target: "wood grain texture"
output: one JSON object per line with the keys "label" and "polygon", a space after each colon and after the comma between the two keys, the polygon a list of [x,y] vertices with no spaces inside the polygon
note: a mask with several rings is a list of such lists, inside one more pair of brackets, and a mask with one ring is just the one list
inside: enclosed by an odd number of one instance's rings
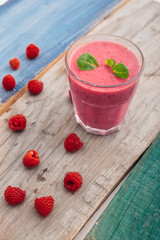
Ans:
{"label": "wood grain texture", "polygon": [[[87,33],[101,20],[109,14],[121,0],[100,0],[102,1],[84,0],[79,1],[71,0],[51,0],[53,1],[45,0],[27,0],[25,3],[20,0],[16,0],[14,1],[9,1],[0,7],[0,60],[1,64],[0,71],[0,80],[5,75],[10,73],[15,77],[17,84],[14,90],[7,92],[0,86],[0,102],[5,102],[23,87],[25,86],[28,81],[36,76],[38,72],[39,72],[65,51],[68,45]],[[41,50],[39,57],[33,60],[28,60],[25,55],[26,46],[32,42],[37,44]],[[15,71],[10,68],[8,61],[15,56],[19,58],[21,62],[21,66],[19,70]]]}
{"label": "wood grain texture", "polygon": [[134,240],[159,240],[160,232],[160,191],[159,193],[160,185],[160,133],[152,144],[142,157],[136,166],[109,205],[99,218],[90,232],[86,236],[85,240],[122,240],[120,239],[127,240],[131,239]]}
{"label": "wood grain texture", "polygon": [[[75,121],[72,109],[68,94],[68,82],[63,57],[40,78],[44,83],[45,87],[43,92],[37,96],[32,96],[27,92],[11,107],[9,111],[3,114],[0,119],[0,179],[1,193],[0,204],[1,208],[0,221],[0,239],[5,240],[37,239],[50,240],[73,239],[86,222],[106,198],[118,183],[125,175],[141,154],[149,145],[157,135],[160,130],[160,109],[159,105],[160,99],[160,91],[158,51],[159,47],[160,37],[158,33],[160,30],[158,23],[160,19],[159,13],[160,5],[148,0],[142,0],[137,6],[137,0],[133,0],[94,29],[93,33],[110,33],[119,34],[132,40],[139,45],[143,52],[145,57],[146,65],[145,70],[124,125],[121,131],[105,137],[96,136],[91,134],[87,134]],[[24,203],[14,208],[7,206],[3,198],[3,192],[8,185],[17,186],[27,191],[27,197]],[[53,212],[45,219],[42,218],[35,212],[33,204],[35,198],[46,195],[52,195],[55,200],[55,206]],[[82,188],[74,194],[66,191],[63,187],[63,178],[66,171],[78,171],[82,174],[84,181]],[[66,153],[63,144],[65,137],[71,132],[76,132],[85,143],[82,149],[74,154]],[[8,120],[14,113],[21,113],[25,115],[27,119],[27,127],[22,133],[15,133],[10,130],[7,125]],[[22,159],[25,153],[30,149],[34,149],[38,151],[41,159],[41,163],[37,168],[30,170],[24,169],[22,163]],[[154,60],[151,65],[151,57]]]}

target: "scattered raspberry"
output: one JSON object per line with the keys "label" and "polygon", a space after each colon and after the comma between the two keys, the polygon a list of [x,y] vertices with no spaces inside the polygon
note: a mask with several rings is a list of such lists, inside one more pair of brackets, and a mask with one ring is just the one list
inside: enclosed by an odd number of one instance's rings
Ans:
{"label": "scattered raspberry", "polygon": [[10,60],[9,61],[10,66],[15,70],[17,70],[19,68],[20,64],[20,60],[19,59],[15,57],[16,58],[14,58]]}
{"label": "scattered raspberry", "polygon": [[74,152],[81,149],[83,145],[83,143],[80,139],[75,133],[71,133],[65,140],[64,142],[64,146],[66,150],[66,151],[70,152]]}
{"label": "scattered raspberry", "polygon": [[28,83],[28,89],[31,94],[35,95],[40,93],[43,89],[43,82],[38,80],[32,79],[34,80],[30,80]]}
{"label": "scattered raspberry", "polygon": [[72,99],[71,92],[69,89],[69,96],[72,103]]}
{"label": "scattered raspberry", "polygon": [[39,47],[32,43],[28,45],[26,49],[26,56],[30,59],[36,58],[39,54],[40,50]]}
{"label": "scattered raspberry", "polygon": [[15,79],[12,75],[8,74],[9,75],[5,75],[3,78],[2,83],[4,89],[8,91],[13,89],[14,87],[15,89],[16,83]]}
{"label": "scattered raspberry", "polygon": [[29,167],[27,168],[31,168],[37,166],[40,162],[39,156],[37,152],[35,150],[31,150],[27,152],[23,159],[23,162],[24,166]]}
{"label": "scattered raspberry", "polygon": [[10,128],[14,131],[18,131],[23,130],[26,126],[26,121],[27,123],[25,116],[24,116],[21,114],[17,114],[13,116],[9,119],[8,124]]}
{"label": "scattered raspberry", "polygon": [[77,172],[68,172],[64,178],[64,186],[69,190],[73,191],[77,191],[81,186],[83,182],[82,176]]}
{"label": "scattered raspberry", "polygon": [[4,194],[5,200],[6,200],[8,204],[12,205],[16,205],[24,201],[24,200],[26,196],[26,192],[22,190],[19,188],[8,186],[5,191]]}
{"label": "scattered raspberry", "polygon": [[34,204],[36,209],[39,214],[45,217],[52,211],[54,204],[54,200],[52,196],[45,196],[47,197],[36,198]]}

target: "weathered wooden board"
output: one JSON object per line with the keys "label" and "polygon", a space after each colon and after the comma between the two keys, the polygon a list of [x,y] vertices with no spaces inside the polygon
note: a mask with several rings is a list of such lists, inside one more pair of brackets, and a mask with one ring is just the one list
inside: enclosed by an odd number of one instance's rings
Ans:
{"label": "weathered wooden board", "polygon": [[[20,0],[12,0],[1,6],[0,7],[0,64],[1,62],[0,71],[0,80],[5,75],[10,73],[15,77],[17,84],[14,90],[7,92],[4,90],[0,83],[0,102],[5,102],[25,85],[30,79],[34,78],[36,73],[40,71],[61,54],[63,53],[70,43],[89,32],[96,24],[110,13],[117,5],[122,0],[100,0],[102,1],[84,0],[79,1],[71,0],[51,0],[53,1],[45,0],[28,0],[24,2]],[[33,61],[28,60],[25,55],[26,46],[32,42],[36,44],[42,49],[39,57]],[[21,68],[17,71],[11,70],[8,60],[16,56],[21,60]]]}
{"label": "weathered wooden board", "polygon": [[[126,174],[141,154],[149,145],[157,135],[160,130],[160,109],[159,105],[160,99],[160,91],[159,70],[160,66],[158,53],[159,49],[160,35],[158,34],[160,27],[158,23],[160,19],[160,5],[150,0],[143,0],[137,4],[137,0],[134,0],[108,18],[96,28],[92,33],[112,33],[121,35],[130,39],[137,43],[142,50],[144,54],[146,64],[144,73],[124,125],[121,131],[105,137],[96,136],[91,134],[87,134],[80,126],[75,123],[71,104],[68,95],[68,82],[64,62],[64,57],[46,72],[41,78],[45,85],[44,91],[38,96],[31,96],[27,92],[5,113],[0,117],[0,181],[1,191],[0,206],[1,210],[0,219],[0,239],[5,240],[19,240],[23,239],[28,240],[32,239],[59,240],[63,239],[72,240],[77,233],[119,182]],[[14,208],[7,206],[3,198],[3,193],[7,185],[18,186],[27,191],[27,197],[24,203]],[[35,212],[33,204],[35,198],[50,194],[55,198],[55,207],[53,212],[44,220]],[[82,188],[74,194],[66,191],[63,187],[63,178],[66,172],[71,170],[78,171],[82,174],[84,181]],[[76,132],[85,143],[83,149],[73,154],[66,153],[63,146],[63,142],[65,138],[71,132]],[[7,125],[7,121],[14,113],[23,113],[27,118],[28,123],[26,129],[20,133],[15,133],[10,130]],[[41,164],[36,168],[32,170],[23,169],[22,160],[25,152],[33,148],[39,152],[41,159]]]}
{"label": "weathered wooden board", "polygon": [[159,192],[160,186],[160,133],[152,144],[142,157],[130,175],[104,212],[97,221],[92,229],[86,237],[85,240],[110,240],[108,239],[117,240],[130,240],[128,239],[137,240],[159,240],[160,234],[160,190]]}

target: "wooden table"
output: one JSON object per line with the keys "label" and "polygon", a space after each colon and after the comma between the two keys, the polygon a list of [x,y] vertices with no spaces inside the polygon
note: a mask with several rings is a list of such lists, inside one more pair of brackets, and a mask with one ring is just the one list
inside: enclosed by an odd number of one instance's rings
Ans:
{"label": "wooden table", "polygon": [[158,240],[160,235],[160,196],[159,192],[160,184],[160,175],[159,171],[160,167],[160,134],[140,159],[138,163],[133,170],[130,175],[112,201],[97,221],[92,229],[88,234],[84,240],[99,239],[122,239],[126,240],[131,239],[139,240],[144,239],[149,239]]}
{"label": "wooden table", "polygon": [[[0,7],[0,19],[1,33],[0,44],[1,69],[0,76],[9,73],[13,74],[17,81],[17,86],[14,91],[7,93],[0,87],[0,96],[2,103],[0,110],[0,183],[1,189],[0,206],[1,210],[0,221],[0,239],[5,240],[37,239],[50,240],[73,239],[83,226],[135,164],[157,136],[160,130],[160,87],[159,74],[160,24],[160,4],[152,0],[111,1],[113,5],[108,5],[109,1],[80,1],[75,4],[71,1],[42,1],[39,6],[36,1],[28,1],[24,4],[18,1],[11,1]],[[65,51],[70,43],[88,32],[92,34],[102,33],[120,35],[129,39],[136,43],[143,52],[145,60],[145,69],[125,123],[120,131],[105,137],[97,136],[86,133],[75,121],[71,104],[68,95],[68,82],[65,70],[64,57]],[[125,192],[124,199],[120,197],[124,189],[119,191],[113,201],[118,202],[122,201],[122,205],[118,203],[115,222],[109,222],[108,218],[112,213],[112,203],[103,215],[107,221],[101,220],[98,230],[94,236],[93,231],[85,238],[98,240],[109,239],[126,239],[130,236],[134,239],[150,239],[158,237],[145,227],[145,234],[141,230],[142,238],[134,238],[138,235],[132,235],[135,230],[128,224],[128,235],[123,235],[120,227],[116,235],[118,221],[123,222],[119,209],[127,203],[128,191],[138,179],[131,176],[133,183],[129,180],[124,185]],[[15,207],[8,206],[4,200],[3,195],[5,188],[9,185],[16,186],[26,190],[27,197],[23,204]],[[55,206],[53,212],[46,218],[41,218],[36,212],[33,205],[34,198],[51,194],[55,200]],[[84,181],[82,188],[73,195],[63,188],[63,180],[65,173],[72,170],[78,171],[82,174]],[[63,146],[64,139],[71,132],[76,132],[84,142],[84,148],[74,154],[66,153]],[[7,127],[7,120],[15,113],[23,113],[27,119],[27,127],[23,132],[16,134]],[[40,153],[41,163],[36,169],[26,170],[22,164],[22,158],[29,149],[35,149]],[[28,94],[25,84],[34,76],[43,81],[45,87],[43,93],[35,97]],[[27,60],[25,56],[25,46],[32,41],[41,47],[41,55],[34,61]],[[21,68],[14,73],[8,66],[8,60],[15,56],[19,57],[21,61]],[[148,168],[153,169],[150,174],[155,174],[154,167],[159,170],[159,165],[151,167],[152,163],[144,166]],[[114,226],[110,230],[110,238],[103,230],[110,225]],[[135,173],[139,176],[143,173],[138,166]],[[159,214],[159,204],[154,204],[155,209]],[[137,208],[138,216],[145,216],[140,214],[141,207]],[[156,217],[152,218],[156,226],[158,222]],[[154,146],[158,149],[159,137]],[[156,176],[159,180],[159,171],[156,171]],[[130,192],[131,200],[134,193]],[[157,181],[151,182],[156,186]],[[156,196],[159,201],[158,190]],[[64,28],[60,25],[63,21]],[[138,226],[142,230],[144,226]],[[14,23],[18,21],[19,25]],[[145,185],[141,184],[139,188]]]}

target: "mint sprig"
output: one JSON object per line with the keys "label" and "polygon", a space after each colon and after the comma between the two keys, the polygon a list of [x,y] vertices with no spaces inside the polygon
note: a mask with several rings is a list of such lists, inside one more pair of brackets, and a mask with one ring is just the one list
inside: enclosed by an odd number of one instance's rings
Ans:
{"label": "mint sprig", "polygon": [[[80,70],[84,71],[87,70],[92,70],[98,67],[99,65],[95,57],[92,55],[88,53],[83,53],[77,60],[77,64]],[[116,64],[116,61],[113,59],[106,59],[105,64],[109,67],[111,67],[111,69],[117,77],[125,79],[128,78],[129,74],[129,70],[125,64],[121,63]]]}
{"label": "mint sprig", "polygon": [[129,74],[129,70],[126,65],[122,63],[120,63],[116,64],[116,65],[112,67],[112,70],[115,74],[117,76],[120,78],[126,79],[127,77],[128,79]]}
{"label": "mint sprig", "polygon": [[114,66],[116,63],[116,61],[112,59],[106,59],[105,64],[110,67]]}
{"label": "mint sprig", "polygon": [[77,64],[80,70],[84,71],[87,70],[93,70],[93,69],[98,67],[96,66],[100,66],[99,65],[96,59],[95,58],[95,57],[88,53],[85,53],[81,55],[77,60]]}
{"label": "mint sprig", "polygon": [[127,77],[128,79],[129,74],[129,70],[125,64],[121,63],[116,64],[115,60],[111,59],[106,59],[105,64],[110,67],[112,67],[111,69],[114,73],[114,74],[120,78],[126,79]]}

